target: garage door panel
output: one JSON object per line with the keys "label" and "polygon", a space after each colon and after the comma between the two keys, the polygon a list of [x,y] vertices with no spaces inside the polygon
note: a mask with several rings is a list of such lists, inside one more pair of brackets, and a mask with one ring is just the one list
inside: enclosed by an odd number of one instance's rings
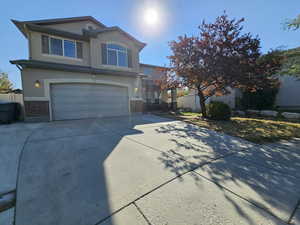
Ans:
{"label": "garage door panel", "polygon": [[57,111],[56,110],[55,115],[67,113],[72,113],[70,112],[78,113],[76,112],[86,111],[91,113],[95,113],[95,115],[101,114],[109,116],[111,115],[118,114],[124,115],[124,113],[122,111],[126,109],[126,108],[125,104],[124,106],[115,107],[115,106],[108,109],[104,109],[99,107],[81,107],[74,112],[74,111],[74,107],[70,106],[66,106],[63,110]]}
{"label": "garage door panel", "polygon": [[104,97],[93,96],[95,97],[91,98],[87,97],[88,98],[82,97],[77,98],[73,97],[66,97],[59,99],[56,100],[53,104],[60,106],[68,105],[79,104],[83,106],[88,105],[86,106],[94,107],[94,106],[90,104],[96,103],[96,106],[102,107],[102,104],[112,104],[111,107],[114,105],[119,104],[124,105],[128,103],[128,99],[123,97],[111,97],[113,96],[102,98]]}
{"label": "garage door panel", "polygon": [[128,89],[124,87],[113,86],[109,85],[87,84],[55,84],[51,86],[51,101],[52,107],[53,119],[57,120],[72,119],[93,118],[97,117],[118,116],[129,115],[129,110]]}
{"label": "garage door panel", "polygon": [[99,90],[87,89],[78,89],[74,94],[74,90],[71,89],[67,90],[55,90],[55,92],[53,94],[54,98],[56,96],[61,96],[62,94],[67,97],[67,96],[71,97],[78,96],[78,97],[83,96],[88,96],[92,95],[100,97],[108,97],[113,96],[118,97],[127,96],[127,91],[113,90],[114,89],[109,90],[105,90],[97,89]]}

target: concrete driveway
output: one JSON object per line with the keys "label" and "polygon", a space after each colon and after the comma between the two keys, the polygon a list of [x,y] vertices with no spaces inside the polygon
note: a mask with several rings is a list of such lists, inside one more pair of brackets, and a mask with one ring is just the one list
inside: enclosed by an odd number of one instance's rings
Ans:
{"label": "concrete driveway", "polygon": [[[179,121],[172,121],[152,115],[145,115],[127,118],[67,121],[30,125],[23,129],[10,130],[15,136],[7,139],[19,146],[21,154],[17,184],[17,197],[15,225],[94,225],[98,224],[113,225],[153,224],[162,225],[188,225],[201,224],[205,225],[226,224],[230,225],[257,224],[265,225],[293,223],[300,224],[300,212],[297,208],[300,197],[300,152],[298,148],[254,145],[248,142]],[[12,145],[8,140],[7,145]]]}

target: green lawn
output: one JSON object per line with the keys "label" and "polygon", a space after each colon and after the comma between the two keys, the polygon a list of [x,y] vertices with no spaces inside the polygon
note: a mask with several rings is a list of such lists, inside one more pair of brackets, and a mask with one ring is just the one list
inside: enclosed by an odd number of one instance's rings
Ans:
{"label": "green lawn", "polygon": [[190,116],[194,117],[201,116],[201,113],[191,112],[180,112],[179,115],[184,116],[190,117]]}
{"label": "green lawn", "polygon": [[183,112],[178,114],[162,114],[167,117],[176,118],[203,127],[214,130],[219,132],[223,132],[230,135],[238,137],[257,143],[261,143],[272,142],[277,141],[283,139],[288,139],[296,137],[300,138],[300,122],[293,122],[281,121],[277,119],[273,120],[269,118],[254,118],[232,117],[230,121],[223,121],[203,120],[200,113],[187,112]]}

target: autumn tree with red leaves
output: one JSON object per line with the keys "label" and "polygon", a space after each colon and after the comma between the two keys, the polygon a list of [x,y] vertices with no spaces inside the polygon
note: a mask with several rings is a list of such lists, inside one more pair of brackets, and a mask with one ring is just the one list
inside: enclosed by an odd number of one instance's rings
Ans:
{"label": "autumn tree with red leaves", "polygon": [[231,19],[225,13],[217,18],[214,23],[206,23],[204,20],[199,27],[200,31],[199,36],[194,36],[190,37],[184,36],[180,36],[177,41],[170,41],[170,47],[173,55],[169,56],[170,62],[170,67],[166,72],[165,78],[162,79],[161,86],[165,86],[165,88],[183,86],[196,89],[198,94],[203,118],[207,117],[205,103],[206,99],[214,95],[224,95],[229,93],[228,87],[246,89],[254,91],[265,86],[276,85],[276,79],[271,76],[280,68],[280,57],[271,52],[269,57],[262,58],[260,51],[260,40],[249,33],[242,33],[243,28],[242,23],[244,19],[237,20]]}

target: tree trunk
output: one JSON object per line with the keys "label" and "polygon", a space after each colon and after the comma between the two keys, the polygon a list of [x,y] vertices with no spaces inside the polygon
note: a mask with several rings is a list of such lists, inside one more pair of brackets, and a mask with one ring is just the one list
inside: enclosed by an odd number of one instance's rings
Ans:
{"label": "tree trunk", "polygon": [[171,91],[171,107],[173,111],[176,111],[177,109],[177,92],[176,88],[172,88]]}
{"label": "tree trunk", "polygon": [[205,99],[204,95],[202,91],[198,89],[198,93],[201,110],[203,119],[204,118],[207,118],[206,108],[205,103]]}

